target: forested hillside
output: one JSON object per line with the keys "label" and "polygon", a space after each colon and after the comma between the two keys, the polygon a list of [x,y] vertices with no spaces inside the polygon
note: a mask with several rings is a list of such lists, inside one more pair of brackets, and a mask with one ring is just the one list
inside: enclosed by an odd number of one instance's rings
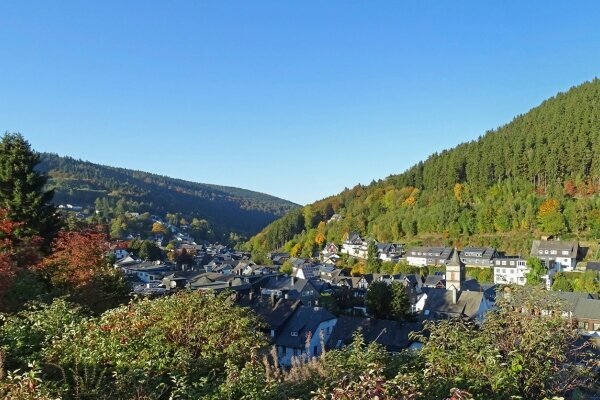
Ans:
{"label": "forested hillside", "polygon": [[[498,129],[486,132],[479,139],[433,155],[399,175],[393,175],[365,186],[360,185],[290,213],[270,225],[247,243],[257,257],[270,250],[283,247],[295,254],[310,255],[326,240],[339,242],[348,231],[357,231],[378,240],[411,243],[464,245],[469,243],[502,246],[506,251],[523,252],[528,249],[532,237],[543,233],[584,238],[600,238],[600,80],[596,79],[557,95]],[[340,222],[325,223],[334,212],[344,217]]]}
{"label": "forested hillside", "polygon": [[44,153],[41,158],[39,169],[50,176],[49,187],[55,190],[54,202],[58,204],[67,203],[88,207],[96,207],[109,216],[114,216],[125,211],[140,213],[150,213],[163,217],[170,212],[190,221],[194,218],[207,221],[214,231],[224,234],[231,232],[247,235],[254,234],[269,223],[297,206],[291,202],[261,193],[237,188],[189,182],[149,173],[100,165],[71,158]]}

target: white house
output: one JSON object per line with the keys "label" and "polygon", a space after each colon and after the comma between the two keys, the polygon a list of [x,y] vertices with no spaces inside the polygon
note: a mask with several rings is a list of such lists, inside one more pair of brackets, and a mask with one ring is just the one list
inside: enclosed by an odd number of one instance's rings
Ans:
{"label": "white house", "polygon": [[353,232],[349,234],[347,239],[342,243],[342,247],[340,252],[355,257],[366,259],[368,254],[368,243],[363,240],[357,232]]}
{"label": "white house", "polygon": [[511,284],[526,285],[526,275],[529,271],[526,260],[519,257],[502,257],[493,259],[494,277],[494,284]]}
{"label": "white house", "polygon": [[567,271],[572,271],[576,266],[579,248],[577,241],[547,240],[533,240],[531,251],[531,256],[540,259],[543,265],[550,269],[557,268],[558,272]]}
{"label": "white house", "polygon": [[406,254],[406,258],[409,265],[421,267],[429,265],[445,265],[449,261],[454,249],[447,247],[415,247],[409,249]]}

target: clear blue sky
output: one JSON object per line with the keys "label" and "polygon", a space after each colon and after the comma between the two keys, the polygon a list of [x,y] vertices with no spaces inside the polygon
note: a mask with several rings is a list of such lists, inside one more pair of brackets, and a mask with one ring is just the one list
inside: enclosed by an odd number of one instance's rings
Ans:
{"label": "clear blue sky", "polygon": [[200,182],[236,186],[269,193],[304,204],[338,192],[345,188],[400,172],[432,153],[471,139],[512,119],[556,93],[600,74],[600,2],[446,1],[335,2],[283,1],[186,1],[16,1],[0,2],[0,131],[22,132],[35,149],[111,165],[144,170]]}

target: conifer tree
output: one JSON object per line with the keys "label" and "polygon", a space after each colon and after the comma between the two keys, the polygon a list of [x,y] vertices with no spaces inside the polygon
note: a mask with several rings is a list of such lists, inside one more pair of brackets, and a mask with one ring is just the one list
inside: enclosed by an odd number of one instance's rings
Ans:
{"label": "conifer tree", "polygon": [[53,237],[58,231],[60,224],[60,220],[55,214],[55,208],[50,202],[53,196],[53,191],[45,191],[44,187],[48,178],[34,169],[39,162],[39,155],[31,149],[30,145],[20,134],[6,133],[0,141],[0,208],[5,209],[10,220],[23,222],[23,226],[19,229],[18,236],[25,237],[40,236],[49,244]]}

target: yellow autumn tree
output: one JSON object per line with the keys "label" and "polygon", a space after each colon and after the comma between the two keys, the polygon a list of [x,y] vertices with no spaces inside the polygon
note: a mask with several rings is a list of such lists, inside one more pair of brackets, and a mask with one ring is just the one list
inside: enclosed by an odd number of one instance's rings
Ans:
{"label": "yellow autumn tree", "polygon": [[152,226],[152,233],[158,233],[162,234],[166,233],[166,229],[164,225],[159,222],[154,222]]}
{"label": "yellow autumn tree", "polygon": [[297,243],[297,244],[293,246],[290,252],[291,256],[294,257],[298,257],[300,254],[302,250],[302,245],[299,243]]}
{"label": "yellow autumn tree", "polygon": [[315,243],[319,246],[323,246],[326,240],[326,238],[324,234],[320,232],[318,232],[315,237]]}

